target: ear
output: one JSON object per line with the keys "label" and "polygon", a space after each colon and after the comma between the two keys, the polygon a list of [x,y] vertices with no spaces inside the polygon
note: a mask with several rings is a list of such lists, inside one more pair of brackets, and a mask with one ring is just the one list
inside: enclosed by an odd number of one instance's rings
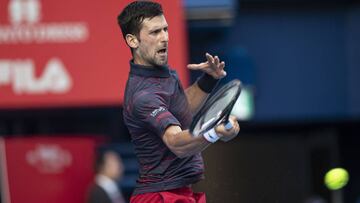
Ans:
{"label": "ear", "polygon": [[130,48],[136,49],[139,45],[139,41],[136,36],[131,34],[127,34],[125,38],[126,38],[126,42]]}

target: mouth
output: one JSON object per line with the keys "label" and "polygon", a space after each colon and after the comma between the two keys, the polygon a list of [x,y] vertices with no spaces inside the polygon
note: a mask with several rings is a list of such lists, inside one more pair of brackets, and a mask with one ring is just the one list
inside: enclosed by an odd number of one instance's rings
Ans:
{"label": "mouth", "polygon": [[161,48],[163,49],[159,49],[157,52],[158,54],[163,55],[167,53],[167,48]]}

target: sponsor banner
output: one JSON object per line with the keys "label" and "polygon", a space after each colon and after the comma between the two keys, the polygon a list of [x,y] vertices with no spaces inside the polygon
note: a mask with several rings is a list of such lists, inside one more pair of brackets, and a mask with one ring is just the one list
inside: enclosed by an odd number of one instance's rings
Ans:
{"label": "sponsor banner", "polygon": [[[109,0],[105,2],[92,0],[62,1],[28,0],[0,0],[0,29],[0,108],[56,107],[67,106],[118,105],[122,103],[124,89],[129,70],[130,51],[123,39],[120,29],[117,24],[117,15],[131,0]],[[180,0],[168,1],[159,1],[163,6],[169,26],[170,41],[169,46],[169,64],[176,69],[184,85],[187,86],[188,80],[188,72],[186,68],[187,57],[185,31],[182,5]]]}
{"label": "sponsor banner", "polygon": [[85,202],[86,191],[93,180],[93,165],[95,157],[95,140],[86,137],[70,138],[67,136],[66,138],[58,137],[42,137],[20,138],[10,138],[0,140],[1,160],[0,158],[2,188],[3,201],[9,203],[21,203],[25,202],[30,203],[48,202],[55,203],[72,203]]}

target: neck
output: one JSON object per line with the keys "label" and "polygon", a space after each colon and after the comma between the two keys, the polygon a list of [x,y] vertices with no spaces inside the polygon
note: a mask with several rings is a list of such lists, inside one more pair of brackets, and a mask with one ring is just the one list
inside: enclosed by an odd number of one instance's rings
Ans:
{"label": "neck", "polygon": [[155,66],[151,64],[150,64],[146,61],[135,51],[133,54],[133,63],[136,64],[146,66]]}
{"label": "neck", "polygon": [[135,64],[146,66],[154,66],[152,65],[147,63],[142,60],[138,59],[139,58],[134,58],[133,63],[134,61],[134,65]]}

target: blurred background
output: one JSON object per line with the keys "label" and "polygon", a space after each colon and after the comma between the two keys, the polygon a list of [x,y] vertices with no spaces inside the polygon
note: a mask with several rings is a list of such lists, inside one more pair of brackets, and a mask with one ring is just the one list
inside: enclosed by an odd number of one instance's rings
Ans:
{"label": "blurred background", "polygon": [[[169,64],[176,69],[184,86],[192,84],[201,73],[186,70],[186,63],[199,63],[205,60],[205,52],[216,55],[226,62],[227,77],[222,80],[221,85],[237,77],[245,85],[241,96],[241,131],[236,139],[228,143],[217,143],[203,152],[206,166],[206,179],[195,186],[196,190],[206,191],[208,202],[225,202],[360,203],[360,197],[360,136],[360,26],[360,2],[356,0],[181,0],[167,1],[159,1],[163,6],[169,26],[170,40]],[[0,195],[3,203],[42,202],[84,202],[95,173],[94,164],[99,148],[111,149],[120,155],[125,169],[122,179],[117,182],[126,200],[131,195],[137,176],[137,165],[130,140],[130,136],[122,120],[122,99],[129,68],[130,52],[123,40],[115,18],[129,0],[89,1],[82,0],[57,2],[40,0],[0,0]],[[335,167],[343,167],[350,173],[349,183],[339,190],[331,191],[324,185],[324,178],[326,172]]]}

